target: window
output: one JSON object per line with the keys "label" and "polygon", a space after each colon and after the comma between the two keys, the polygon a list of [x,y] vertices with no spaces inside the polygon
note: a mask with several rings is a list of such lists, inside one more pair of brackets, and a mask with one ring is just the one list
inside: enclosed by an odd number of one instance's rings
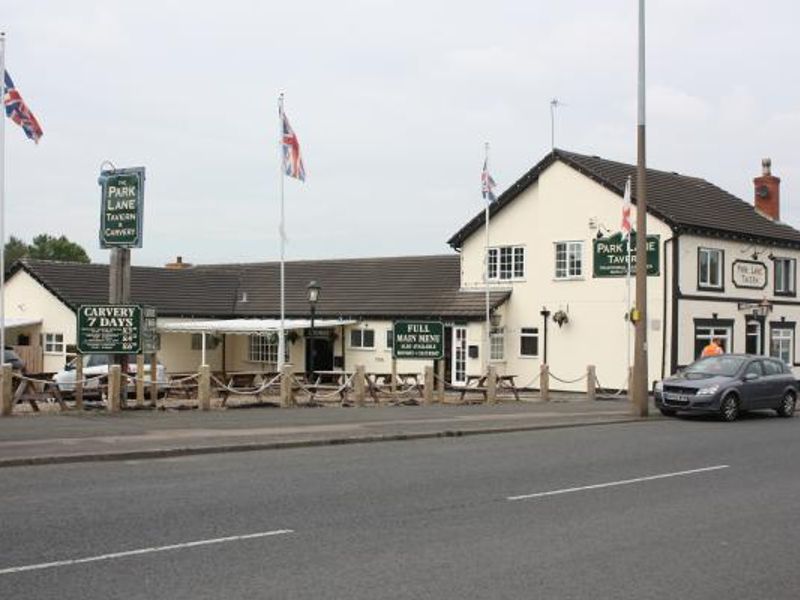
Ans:
{"label": "window", "polygon": [[64,341],[62,333],[44,333],[44,352],[49,353],[64,353]]}
{"label": "window", "polygon": [[520,356],[525,357],[534,357],[538,356],[538,343],[539,339],[538,334],[538,328],[522,328],[520,335]]}
{"label": "window", "polygon": [[[249,336],[248,360],[258,362],[264,362],[277,364],[279,339],[277,334],[273,333],[267,334],[254,334]],[[284,361],[289,361],[289,343],[284,343]]]}
{"label": "window", "polygon": [[351,348],[374,348],[375,344],[375,332],[371,329],[352,329],[350,332],[350,344]]}
{"label": "window", "polygon": [[387,349],[393,349],[393,329],[392,331],[391,329],[386,331],[386,345]]}
{"label": "window", "polygon": [[[191,334],[191,349],[197,351],[202,351],[202,334]],[[210,334],[206,334],[206,350],[214,350],[218,346],[219,342],[219,337]]]}
{"label": "window", "polygon": [[774,293],[777,295],[787,295],[794,296],[796,293],[796,286],[795,282],[796,276],[796,260],[788,258],[776,258],[774,261]]}
{"label": "window", "polygon": [[778,326],[771,329],[770,352],[770,356],[777,358],[787,364],[792,364],[793,356],[793,345],[794,329],[787,327],[780,327]]}
{"label": "window", "polygon": [[571,242],[557,242],[555,245],[555,275],[556,279],[563,279],[578,278],[583,275],[582,267],[583,257],[583,242],[579,241]]}
{"label": "window", "polygon": [[723,290],[723,268],[724,258],[723,251],[719,249],[702,248],[698,248],[698,289],[702,289]]}
{"label": "window", "polygon": [[502,247],[488,248],[488,280],[502,280],[523,279],[525,275],[525,249],[521,246],[506,246]]}
{"label": "window", "polygon": [[760,377],[763,375],[763,369],[762,371],[761,361],[754,361],[748,365],[745,371],[744,375],[754,374]]}
{"label": "window", "polygon": [[763,360],[764,374],[767,375],[779,375],[784,374],[788,370],[787,366],[782,364],[778,361],[772,360]]}
{"label": "window", "polygon": [[701,325],[695,324],[695,358],[699,358],[704,347],[709,344],[712,339],[717,339],[724,352],[728,353],[732,352],[731,339],[732,325],[722,324]]}
{"label": "window", "polygon": [[504,361],[504,327],[492,327],[490,331],[490,361]]}

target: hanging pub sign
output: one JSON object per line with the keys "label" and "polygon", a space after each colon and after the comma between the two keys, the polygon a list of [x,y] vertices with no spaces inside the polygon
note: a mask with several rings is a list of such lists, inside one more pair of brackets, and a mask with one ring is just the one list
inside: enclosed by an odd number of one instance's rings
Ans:
{"label": "hanging pub sign", "polygon": [[733,284],[738,288],[746,288],[763,290],[767,284],[767,265],[761,262],[746,260],[734,260],[732,264],[732,276]]}
{"label": "hanging pub sign", "polygon": [[426,321],[394,321],[393,326],[393,359],[430,359],[437,360],[442,358],[444,353],[444,327],[442,322]]}
{"label": "hanging pub sign", "polygon": [[142,346],[143,312],[142,307],[137,305],[105,304],[79,305],[77,321],[77,342],[78,351],[83,354],[99,353],[104,354],[136,354],[140,353]]}
{"label": "hanging pub sign", "polygon": [[[628,273],[628,257],[627,242],[622,233],[618,232],[608,237],[593,240],[593,276],[597,278],[602,277],[625,277]],[[659,276],[660,254],[660,235],[647,236],[647,276]],[[631,236],[631,262],[630,271],[632,278],[635,274],[636,262],[636,236],[634,231]]]}
{"label": "hanging pub sign", "polygon": [[144,167],[102,170],[98,182],[101,187],[101,213],[100,242],[101,248],[142,248],[143,207],[145,172]]}

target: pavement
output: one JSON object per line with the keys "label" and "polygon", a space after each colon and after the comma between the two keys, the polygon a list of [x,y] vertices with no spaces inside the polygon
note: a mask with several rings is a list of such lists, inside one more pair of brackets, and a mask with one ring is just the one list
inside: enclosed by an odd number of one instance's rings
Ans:
{"label": "pavement", "polygon": [[429,406],[371,406],[359,408],[329,407],[279,409],[268,407],[231,409],[202,412],[195,410],[167,411],[126,411],[114,415],[99,411],[35,414],[20,414],[0,420],[0,467],[47,464],[154,458],[191,455],[418,439],[513,432],[641,421],[632,415],[630,404],[623,398],[589,401],[579,395],[546,402],[532,401],[472,405],[436,404]]}

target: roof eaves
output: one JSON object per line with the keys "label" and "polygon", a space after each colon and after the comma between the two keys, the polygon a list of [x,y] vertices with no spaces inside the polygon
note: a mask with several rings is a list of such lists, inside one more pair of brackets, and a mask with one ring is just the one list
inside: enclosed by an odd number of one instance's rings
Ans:
{"label": "roof eaves", "polygon": [[38,273],[26,259],[20,259],[14,263],[9,270],[9,275],[14,275],[20,270],[25,271],[35,280],[67,307],[74,312],[78,308],[68,301],[57,289],[52,286]]}

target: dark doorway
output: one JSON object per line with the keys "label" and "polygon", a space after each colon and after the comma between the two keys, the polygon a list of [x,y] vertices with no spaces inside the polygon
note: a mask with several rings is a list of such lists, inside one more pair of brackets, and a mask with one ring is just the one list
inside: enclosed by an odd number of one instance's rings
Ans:
{"label": "dark doorway", "polygon": [[443,359],[445,362],[445,382],[452,382],[452,327],[448,326],[445,326],[444,331],[444,355]]}
{"label": "dark doorway", "polygon": [[333,346],[333,342],[328,338],[313,337],[311,338],[306,338],[305,349],[305,362],[307,370],[311,370],[313,364],[314,371],[327,371],[332,370],[334,365]]}

